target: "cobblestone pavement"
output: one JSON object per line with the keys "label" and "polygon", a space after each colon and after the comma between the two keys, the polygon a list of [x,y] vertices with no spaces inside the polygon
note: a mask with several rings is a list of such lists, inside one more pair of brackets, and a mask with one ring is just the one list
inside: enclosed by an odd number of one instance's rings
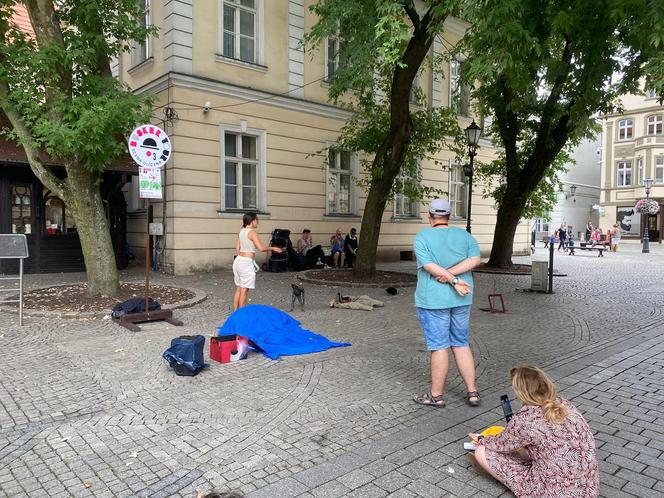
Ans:
{"label": "cobblestone pavement", "polygon": [[[338,289],[307,284],[307,308],[292,314],[306,327],[336,340],[353,342],[353,347],[271,361],[255,353],[239,364],[215,365],[195,378],[181,378],[168,371],[160,355],[175,335],[198,333],[212,335],[228,314],[233,287],[230,272],[182,277],[156,276],[156,282],[198,288],[210,295],[200,306],[175,312],[185,327],[148,323],[140,333],[131,333],[107,320],[55,320],[30,316],[19,329],[16,315],[0,312],[0,496],[89,496],[194,497],[196,489],[237,489],[254,497],[513,496],[501,485],[469,471],[462,446],[466,434],[500,420],[499,395],[509,392],[508,368],[528,361],[549,371],[563,392],[583,410],[596,434],[603,496],[664,496],[664,350],[662,312],[664,301],[664,247],[653,243],[652,254],[642,256],[636,244],[623,244],[619,253],[600,257],[556,253],[556,267],[568,276],[555,278],[555,295],[520,292],[530,285],[530,277],[477,274],[471,325],[483,403],[481,408],[468,408],[463,401],[463,384],[453,368],[448,380],[445,410],[435,410],[414,404],[410,397],[428,386],[428,358],[413,307],[413,289],[403,289],[393,298],[379,288],[360,291],[384,300],[387,307],[370,312],[330,309],[328,304]],[[290,302],[290,274],[260,274],[253,301],[285,308]],[[487,293],[502,292],[509,312],[503,315],[484,313]],[[80,275],[28,276],[29,287],[81,280]],[[398,263],[385,268],[414,271],[413,263]],[[139,269],[124,275],[125,280],[141,280]],[[546,253],[539,248],[534,259],[545,259]]]}

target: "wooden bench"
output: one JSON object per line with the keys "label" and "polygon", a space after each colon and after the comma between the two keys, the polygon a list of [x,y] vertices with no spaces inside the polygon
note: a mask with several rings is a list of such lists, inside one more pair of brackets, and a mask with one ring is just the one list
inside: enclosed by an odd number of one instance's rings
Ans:
{"label": "wooden bench", "polygon": [[588,245],[583,245],[570,247],[568,246],[569,251],[569,255],[575,255],[575,250],[594,251],[598,251],[598,257],[603,257],[603,252],[608,249],[606,246],[599,244],[594,246]]}

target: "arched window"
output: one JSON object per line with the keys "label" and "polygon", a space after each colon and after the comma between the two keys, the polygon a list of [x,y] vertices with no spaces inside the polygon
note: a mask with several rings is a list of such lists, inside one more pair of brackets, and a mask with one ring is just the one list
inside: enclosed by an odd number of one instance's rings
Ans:
{"label": "arched window", "polygon": [[654,115],[647,118],[647,135],[661,135],[663,131],[663,115]]}
{"label": "arched window", "polygon": [[43,231],[45,234],[52,235],[76,232],[75,223],[67,217],[66,207],[64,202],[59,198],[51,194],[50,190],[46,190],[43,197],[44,221],[44,227]]}

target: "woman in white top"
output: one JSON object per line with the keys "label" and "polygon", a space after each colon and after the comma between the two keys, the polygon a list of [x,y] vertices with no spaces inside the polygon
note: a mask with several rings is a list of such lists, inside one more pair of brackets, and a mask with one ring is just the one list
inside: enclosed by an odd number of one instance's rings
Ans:
{"label": "woman in white top", "polygon": [[255,284],[257,267],[255,261],[255,253],[258,251],[263,252],[272,251],[280,254],[283,250],[278,247],[265,247],[261,244],[255,231],[258,225],[258,219],[256,213],[246,213],[243,217],[243,227],[240,231],[236,245],[236,257],[233,263],[233,270],[236,289],[233,301],[233,312],[241,307],[246,306],[248,299],[248,291],[255,288]]}

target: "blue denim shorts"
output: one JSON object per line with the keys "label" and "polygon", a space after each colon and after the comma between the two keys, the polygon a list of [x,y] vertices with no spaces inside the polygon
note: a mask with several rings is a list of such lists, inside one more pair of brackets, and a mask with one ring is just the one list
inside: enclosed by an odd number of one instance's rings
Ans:
{"label": "blue denim shorts", "polygon": [[445,349],[452,347],[460,347],[469,346],[469,324],[470,310],[471,306],[467,305],[445,309],[431,309],[417,308],[418,317],[423,331],[428,350],[433,351]]}

